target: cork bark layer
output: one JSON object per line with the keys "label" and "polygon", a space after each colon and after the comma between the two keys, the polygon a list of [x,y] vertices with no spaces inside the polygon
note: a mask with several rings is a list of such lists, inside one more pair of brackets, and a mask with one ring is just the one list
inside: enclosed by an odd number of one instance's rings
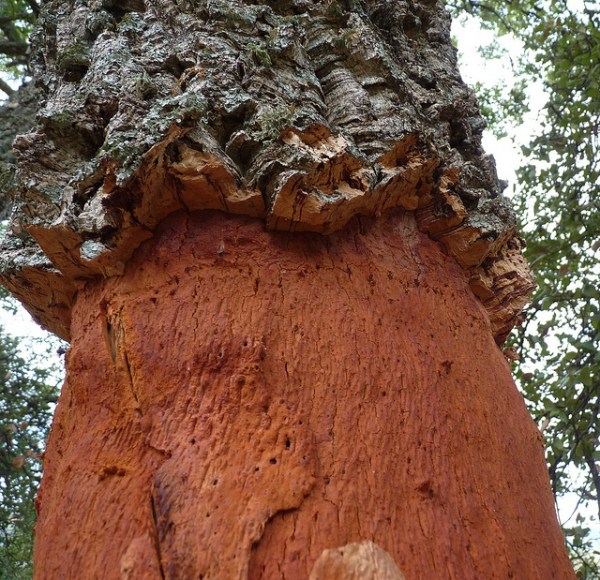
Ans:
{"label": "cork bark layer", "polygon": [[36,533],[36,578],[167,578],[171,579],[316,578],[368,564],[407,580],[437,578],[573,578],[555,514],[539,434],[512,380],[508,364],[492,338],[490,318],[470,289],[468,275],[436,243],[420,232],[413,213],[397,211],[380,218],[354,218],[345,229],[327,236],[305,233],[267,232],[261,220],[216,212],[176,213],[161,224],[153,238],[139,246],[121,276],[88,282],[75,301],[67,375],[46,454]]}
{"label": "cork bark layer", "polygon": [[33,66],[38,87],[46,97],[34,128],[14,141],[17,169],[12,188],[16,211],[0,259],[0,279],[46,327],[69,340],[72,303],[82,280],[119,275],[135,249],[172,212],[214,209],[263,218],[268,230],[334,232],[344,227],[355,215],[378,216],[397,207],[416,212],[419,228],[434,239],[473,277],[473,289],[489,312],[497,342],[502,343],[520,315],[534,284],[521,254],[521,243],[492,160],[481,148],[482,119],[473,94],[461,81],[450,37],[450,22],[441,2],[380,0],[308,2],[304,0],[270,1],[77,0],[46,2],[33,47]]}

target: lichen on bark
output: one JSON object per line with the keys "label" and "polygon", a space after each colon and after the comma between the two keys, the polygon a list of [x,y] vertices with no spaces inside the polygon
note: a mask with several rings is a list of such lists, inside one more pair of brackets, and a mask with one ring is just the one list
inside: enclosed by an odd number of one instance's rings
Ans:
{"label": "lichen on bark", "polygon": [[[395,207],[416,212],[419,226],[442,245],[477,282],[478,294],[495,293],[496,281],[480,273],[504,258],[507,244],[518,245],[513,217],[491,158],[481,150],[482,120],[473,94],[461,80],[451,39],[449,18],[440,2],[374,0],[359,2],[274,2],[138,0],[122,3],[97,0],[46,2],[33,49],[34,77],[46,96],[33,130],[14,141],[18,167],[14,195],[17,210],[2,250],[1,280],[45,326],[68,339],[71,301],[81,280],[121,273],[134,250],[172,212],[212,209],[264,218],[267,229],[332,233],[358,215],[378,215]],[[494,304],[493,333],[500,343],[518,318],[523,299],[532,289],[532,277],[524,262],[511,269],[500,306]]]}

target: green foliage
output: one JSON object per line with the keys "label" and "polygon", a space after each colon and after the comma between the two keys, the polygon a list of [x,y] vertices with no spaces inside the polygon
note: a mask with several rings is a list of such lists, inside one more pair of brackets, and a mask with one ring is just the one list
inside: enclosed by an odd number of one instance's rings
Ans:
{"label": "green foliage", "polygon": [[[20,347],[19,341],[0,328],[0,580],[12,580],[32,577],[33,526],[36,516],[34,503],[41,476],[41,458],[59,388],[52,381],[53,369],[41,366],[40,361],[30,356],[25,357]],[[3,291],[2,300],[7,300]]]}
{"label": "green foliage", "polygon": [[[522,58],[513,64],[517,80],[517,95],[499,86],[481,93],[482,110],[497,133],[505,133],[520,123],[527,108],[524,88],[535,83],[543,87],[546,99],[536,130],[523,150],[525,162],[518,172],[517,209],[528,245],[526,254],[537,276],[538,288],[526,322],[517,338],[522,358],[517,368],[517,374],[531,410],[543,431],[553,490],[557,496],[570,492],[578,495],[580,504],[600,513],[600,157],[599,144],[600,108],[600,6],[583,2],[577,10],[574,2],[518,0],[455,0],[452,7],[460,14],[468,13],[479,17],[484,26],[495,29],[499,34],[511,33],[523,44]],[[563,524],[566,536],[580,578],[600,577],[598,554],[589,545],[589,520],[579,512],[577,521]]]}
{"label": "green foliage", "polygon": [[[21,77],[27,68],[28,60],[28,39],[35,21],[39,12],[39,3],[35,0],[0,0],[0,70],[10,74],[16,78]],[[8,94],[13,92],[5,81],[0,79],[0,89]]]}

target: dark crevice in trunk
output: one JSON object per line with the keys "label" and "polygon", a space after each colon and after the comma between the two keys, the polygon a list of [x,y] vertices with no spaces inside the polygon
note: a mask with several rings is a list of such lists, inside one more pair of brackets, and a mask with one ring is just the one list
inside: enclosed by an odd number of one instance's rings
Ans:
{"label": "dark crevice in trunk", "polygon": [[159,529],[159,523],[154,497],[153,491],[151,491],[149,496],[150,500],[151,513],[153,522],[152,537],[157,558],[159,565],[161,580],[165,580],[165,573],[163,567],[161,544]]}

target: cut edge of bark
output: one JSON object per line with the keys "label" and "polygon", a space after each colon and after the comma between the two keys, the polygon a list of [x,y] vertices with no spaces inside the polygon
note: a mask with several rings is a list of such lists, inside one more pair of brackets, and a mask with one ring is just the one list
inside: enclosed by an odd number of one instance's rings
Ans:
{"label": "cut edge of bark", "polygon": [[192,7],[163,11],[161,3],[134,3],[132,14],[111,13],[93,2],[67,6],[54,0],[45,5],[32,48],[33,75],[45,95],[32,130],[17,136],[13,143],[16,171],[8,186],[15,207],[9,232],[0,246],[0,281],[21,300],[39,323],[68,340],[71,298],[85,280],[120,275],[135,249],[173,212],[212,209],[264,219],[268,230],[336,232],[356,216],[377,216],[394,209],[415,212],[419,229],[438,242],[462,266],[490,315],[493,335],[500,344],[517,321],[533,287],[533,277],[519,254],[522,244],[515,231],[515,220],[492,159],[481,148],[483,121],[474,93],[461,80],[450,32],[450,18],[440,3],[416,5],[418,28],[404,6],[390,0],[332,7],[325,3],[290,2],[276,10],[263,3],[223,2],[222,9],[206,12]]}
{"label": "cut edge of bark", "polygon": [[[185,131],[175,125],[166,137],[144,156],[137,172],[122,186],[117,185],[116,168],[107,168],[100,197],[108,213],[114,215],[119,226],[108,242],[83,239],[65,218],[57,220],[50,226],[29,225],[28,232],[40,248],[30,246],[45,263],[39,267],[3,266],[2,282],[25,306],[39,323],[65,340],[70,338],[70,308],[79,281],[93,278],[120,275],[134,251],[166,217],[179,210],[189,212],[210,209],[262,218],[268,230],[303,231],[330,234],[342,228],[357,215],[379,217],[385,212],[396,209],[414,212],[419,229],[441,244],[468,274],[471,287],[489,313],[494,338],[501,345],[520,318],[535,286],[532,274],[521,252],[523,244],[515,230],[511,211],[503,197],[488,200],[493,207],[468,211],[459,196],[451,190],[460,178],[460,167],[442,167],[434,147],[414,133],[409,134],[372,166],[353,154],[343,136],[330,134],[324,126],[301,132],[289,127],[281,133],[281,141],[312,156],[314,164],[280,173],[270,197],[257,188],[241,188],[235,172],[217,157],[194,149],[184,141]],[[269,206],[264,199],[269,197],[275,201]]]}

